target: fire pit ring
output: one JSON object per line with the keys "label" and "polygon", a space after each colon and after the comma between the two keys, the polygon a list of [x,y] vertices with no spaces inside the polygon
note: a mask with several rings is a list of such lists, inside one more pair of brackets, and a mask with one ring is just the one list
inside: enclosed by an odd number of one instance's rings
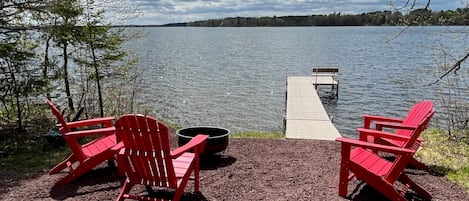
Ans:
{"label": "fire pit ring", "polygon": [[228,136],[230,133],[230,131],[224,128],[219,127],[203,126],[193,127],[183,128],[176,131],[176,135],[178,136],[178,145],[181,146],[187,143],[194,137],[199,134],[204,134],[209,136],[208,140],[207,140],[203,154],[212,154],[224,151],[228,145]]}

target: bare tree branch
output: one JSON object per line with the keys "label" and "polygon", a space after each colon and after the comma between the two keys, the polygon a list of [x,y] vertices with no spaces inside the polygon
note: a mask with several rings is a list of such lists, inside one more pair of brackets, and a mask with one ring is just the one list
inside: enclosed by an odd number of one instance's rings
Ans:
{"label": "bare tree branch", "polygon": [[425,8],[427,11],[430,5],[431,0],[428,0],[426,5]]}
{"label": "bare tree branch", "polygon": [[461,68],[461,64],[467,59],[469,58],[469,51],[463,58],[459,60],[451,66],[452,67],[448,70],[438,78],[438,79],[428,85],[432,85],[435,84],[439,82],[445,77],[452,72],[456,72],[457,71]]}
{"label": "bare tree branch", "polygon": [[[403,3],[402,7],[396,9],[399,10],[404,8],[410,8],[411,10],[415,9],[416,6],[418,2],[418,0],[408,0]],[[425,5],[424,9],[428,10],[429,6],[430,6],[431,0],[427,0],[426,7]],[[393,4],[392,2],[394,1],[390,1],[391,4]],[[408,7],[409,5],[410,4],[411,4],[410,7]]]}

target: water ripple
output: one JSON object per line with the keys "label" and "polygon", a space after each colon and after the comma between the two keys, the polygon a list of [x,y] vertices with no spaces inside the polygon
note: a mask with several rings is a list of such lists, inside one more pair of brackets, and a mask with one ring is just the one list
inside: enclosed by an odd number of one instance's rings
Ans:
{"label": "water ripple", "polygon": [[139,28],[145,33],[144,37],[128,46],[140,56],[139,66],[144,73],[143,78],[145,87],[142,97],[155,116],[183,126],[210,125],[226,127],[234,132],[251,130],[268,131],[282,130],[285,113],[286,75],[310,75],[312,66],[336,66],[340,68],[340,94],[338,100],[324,101],[329,115],[334,117],[334,123],[343,135],[354,135],[354,128],[361,125],[360,113],[369,113],[396,116],[403,116],[410,105],[421,99],[435,98],[431,89],[422,87],[422,83],[428,82],[434,78],[432,68],[435,51],[424,44],[431,46],[432,42],[438,40],[431,32],[437,32],[439,28],[431,28],[425,32],[413,32],[405,34],[390,42],[384,42],[386,37],[390,38],[399,32],[397,27],[284,27],[280,28],[265,27],[261,28]]}

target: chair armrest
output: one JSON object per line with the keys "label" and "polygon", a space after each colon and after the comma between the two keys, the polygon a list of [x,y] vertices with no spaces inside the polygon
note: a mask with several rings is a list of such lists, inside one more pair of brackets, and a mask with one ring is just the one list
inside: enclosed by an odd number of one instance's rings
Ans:
{"label": "chair armrest", "polygon": [[124,147],[120,149],[118,153],[120,155],[125,155],[125,148]]}
{"label": "chair armrest", "polygon": [[365,114],[360,115],[365,119],[368,119],[372,121],[376,121],[391,122],[401,123],[405,120],[401,118],[396,118],[388,117],[373,115]]}
{"label": "chair armrest", "polygon": [[386,128],[401,129],[410,130],[414,130],[418,127],[415,126],[412,126],[404,125],[400,123],[396,122],[385,122],[377,121],[379,122],[375,122],[376,128],[376,130],[382,130],[382,128]]}
{"label": "chair armrest", "polygon": [[111,150],[112,152],[117,154],[118,153],[124,148],[124,146],[123,142],[119,142],[111,148]]}
{"label": "chair armrest", "polygon": [[415,150],[397,147],[371,143],[353,139],[341,137],[339,137],[335,140],[349,146],[359,147],[367,149],[369,149],[377,151],[390,153],[398,155],[411,155],[415,153]]}
{"label": "chair armrest", "polygon": [[183,154],[185,152],[189,151],[193,149],[196,154],[199,154],[203,152],[203,146],[205,145],[205,141],[207,140],[209,136],[207,135],[198,135],[193,138],[186,144],[182,146],[175,149],[176,150],[171,151],[171,156],[174,158],[176,158]]}
{"label": "chair armrest", "polygon": [[80,127],[98,125],[104,125],[104,127],[112,127],[113,120],[116,119],[113,117],[104,117],[100,118],[96,118],[84,120],[76,121],[72,122],[68,122],[67,125],[68,126],[71,128],[75,128]]}
{"label": "chair armrest", "polygon": [[382,122],[389,122],[402,123],[404,120],[400,118],[394,118],[381,116],[365,114],[360,115],[363,117],[364,121],[364,128],[370,128],[371,122],[379,121]]}
{"label": "chair armrest", "polygon": [[392,133],[371,129],[359,128],[355,129],[359,132],[361,142],[362,141],[366,141],[367,137],[368,136],[372,136],[376,138],[385,138],[389,139],[402,141],[406,141],[410,139],[410,136],[399,135]]}
{"label": "chair armrest", "polygon": [[102,128],[86,130],[75,131],[69,132],[63,135],[64,138],[80,138],[94,136],[106,136],[110,135],[115,134],[115,127],[109,127],[107,128]]}

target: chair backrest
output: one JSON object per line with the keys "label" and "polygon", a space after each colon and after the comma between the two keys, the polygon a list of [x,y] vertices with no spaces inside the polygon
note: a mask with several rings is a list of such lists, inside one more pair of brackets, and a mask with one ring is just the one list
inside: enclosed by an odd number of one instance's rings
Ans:
{"label": "chair backrest", "polygon": [[61,113],[57,108],[53,102],[52,103],[49,99],[45,99],[47,103],[51,109],[53,114],[56,118],[60,124],[61,126],[59,129],[60,132],[65,141],[77,158],[81,161],[87,158],[83,152],[81,148],[81,144],[78,142],[76,138],[69,138],[65,137],[67,132],[71,132],[71,130],[68,125]]}
{"label": "chair backrest", "polygon": [[172,161],[169,142],[168,129],[163,123],[151,117],[140,115],[131,114],[120,117],[115,124],[117,137],[121,139],[124,145],[124,161],[126,171],[128,178],[136,183],[141,183],[147,185],[151,185],[172,188],[176,188],[177,182]]}
{"label": "chair backrest", "polygon": [[70,132],[71,131],[68,126],[67,123],[61,113],[55,105],[55,104],[48,99],[46,99],[47,104],[48,104],[51,109],[53,114],[57,119],[59,123],[60,123],[62,127],[60,128],[62,133]]}
{"label": "chair backrest", "polygon": [[[420,124],[432,111],[434,112],[433,108],[433,104],[432,101],[426,100],[424,100],[414,105],[409,111],[402,124],[408,126],[416,126]],[[395,132],[400,135],[409,136],[413,134],[413,131],[405,129],[400,129]]]}
{"label": "chair backrest", "polygon": [[404,143],[402,147],[405,148],[411,148],[416,142],[421,133],[426,129],[431,119],[435,112],[433,109],[429,111],[425,117],[421,118],[419,123],[417,125],[417,129],[414,129],[416,130],[410,132],[410,139],[406,142]]}
{"label": "chair backrest", "polygon": [[[385,176],[385,179],[391,182],[395,181],[399,176],[404,169],[412,159],[413,155],[414,154],[410,155],[401,155],[397,157],[396,158],[393,163],[391,170],[388,175]],[[417,129],[411,132],[410,139],[406,142],[404,143],[402,147],[404,148],[416,150],[411,147],[415,145],[415,144],[417,140],[420,135],[427,127],[431,119],[435,112],[436,111],[432,110],[418,123],[417,128]]]}

